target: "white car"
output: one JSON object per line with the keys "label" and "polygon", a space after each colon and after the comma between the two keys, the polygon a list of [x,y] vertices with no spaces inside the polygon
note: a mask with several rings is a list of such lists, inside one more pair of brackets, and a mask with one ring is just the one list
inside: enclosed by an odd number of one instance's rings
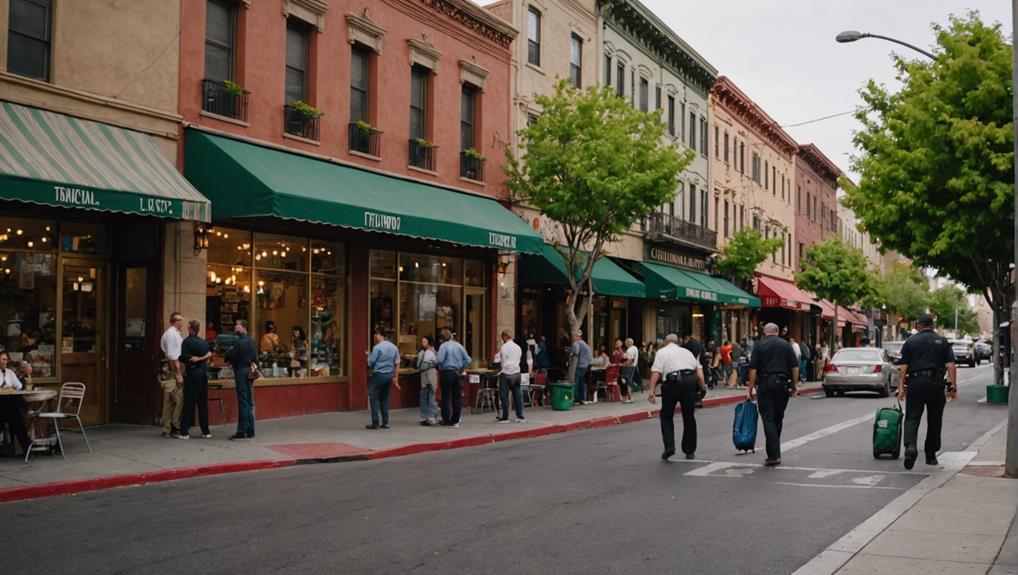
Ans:
{"label": "white car", "polygon": [[825,367],[822,385],[826,396],[842,395],[847,391],[875,391],[882,397],[888,397],[898,386],[898,374],[893,361],[886,350],[873,347],[858,347],[840,349]]}

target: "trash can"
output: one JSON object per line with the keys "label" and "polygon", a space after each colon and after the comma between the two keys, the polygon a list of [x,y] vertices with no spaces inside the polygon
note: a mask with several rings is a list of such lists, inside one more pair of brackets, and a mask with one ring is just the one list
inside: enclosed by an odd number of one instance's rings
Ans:
{"label": "trash can", "polygon": [[1008,400],[1009,386],[992,384],[986,386],[986,402],[989,404],[1007,404]]}
{"label": "trash can", "polygon": [[574,400],[573,385],[568,383],[551,383],[552,406],[553,410],[571,410]]}

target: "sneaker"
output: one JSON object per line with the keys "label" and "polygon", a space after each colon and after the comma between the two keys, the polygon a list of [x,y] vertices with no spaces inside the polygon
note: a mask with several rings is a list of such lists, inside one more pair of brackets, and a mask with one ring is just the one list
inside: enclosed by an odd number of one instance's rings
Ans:
{"label": "sneaker", "polygon": [[512,421],[515,423],[526,423],[527,421],[525,417],[519,417],[515,419]]}
{"label": "sneaker", "polygon": [[212,437],[213,437],[211,433],[204,433],[199,436],[203,439],[212,439]]}
{"label": "sneaker", "polygon": [[433,417],[431,417],[426,420],[426,424],[429,425],[436,425],[436,419]]}
{"label": "sneaker", "polygon": [[458,422],[451,424],[451,427],[458,428],[460,427],[460,423]]}
{"label": "sneaker", "polygon": [[916,460],[918,455],[916,447],[909,447],[905,449],[904,467],[907,471],[913,469]]}
{"label": "sneaker", "polygon": [[441,420],[443,421],[439,421],[438,424],[440,426],[452,426],[453,424],[447,421]]}
{"label": "sneaker", "polygon": [[419,425],[424,426],[429,426],[432,424],[428,421],[430,420],[421,420],[419,423]]}
{"label": "sneaker", "polygon": [[509,419],[507,418],[496,417],[494,421],[494,423],[499,424],[505,423],[509,423]]}
{"label": "sneaker", "polygon": [[622,401],[622,403],[627,404],[631,404],[633,403],[633,399],[626,399]]}
{"label": "sneaker", "polygon": [[380,428],[379,427],[379,425],[377,424],[372,423],[365,426],[366,429],[371,429],[371,430]]}
{"label": "sneaker", "polygon": [[695,454],[693,453],[686,453],[685,455],[685,459],[688,460],[692,460],[695,458]]}
{"label": "sneaker", "polygon": [[166,438],[170,438],[172,434],[164,431],[161,433],[161,437]]}
{"label": "sneaker", "polygon": [[171,434],[171,437],[175,439],[185,440],[189,440],[191,435],[187,434],[181,434],[177,433],[179,434]]}
{"label": "sneaker", "polygon": [[385,423],[380,426],[380,428],[385,429],[390,429],[390,428],[389,424]]}
{"label": "sneaker", "polygon": [[244,434],[240,433],[236,433],[227,438],[230,440],[241,440],[248,439],[248,436]]}

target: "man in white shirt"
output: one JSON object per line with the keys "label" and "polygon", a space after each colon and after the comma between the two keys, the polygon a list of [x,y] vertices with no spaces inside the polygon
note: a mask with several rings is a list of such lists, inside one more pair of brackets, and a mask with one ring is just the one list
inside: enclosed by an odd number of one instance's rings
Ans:
{"label": "man in white shirt", "polygon": [[[31,446],[31,440],[28,435],[22,419],[21,411],[25,405],[24,399],[19,396],[0,397],[0,434],[2,434],[5,420],[10,427],[12,436],[16,438],[26,452]],[[14,370],[8,367],[9,358],[6,351],[0,351],[0,390],[8,389],[19,390],[23,387]]]}
{"label": "man in white shirt", "polygon": [[509,423],[508,408],[509,394],[511,390],[517,422],[526,422],[524,415],[521,384],[521,368],[522,350],[519,345],[514,342],[512,330],[507,329],[502,331],[501,336],[503,342],[498,355],[501,368],[500,389],[501,411],[501,417],[496,417],[495,423]]}
{"label": "man in white shirt", "polygon": [[694,415],[694,406],[698,391],[705,391],[703,369],[696,357],[687,349],[679,347],[677,334],[668,334],[665,339],[665,345],[656,352],[651,371],[651,380],[648,400],[653,405],[656,401],[656,387],[662,379],[662,408],[660,414],[661,429],[664,445],[663,460],[668,460],[675,452],[674,423],[674,411],[677,403],[681,406],[683,425],[683,434],[681,444],[686,459],[693,459],[697,443],[697,433]]}
{"label": "man in white shirt", "polygon": [[625,383],[625,391],[628,398],[623,403],[633,403],[632,393],[634,389],[638,389],[636,382],[636,373],[638,365],[639,355],[639,351],[631,337],[625,340],[626,349],[624,353],[624,358],[623,365],[621,369],[621,376]]}
{"label": "man in white shirt", "polygon": [[162,336],[160,346],[170,371],[169,377],[163,380],[161,384],[163,389],[163,402],[161,422],[163,427],[162,437],[180,438],[180,425],[183,403],[183,369],[179,360],[183,338],[180,330],[184,324],[184,318],[179,312],[173,312],[170,317],[170,324]]}

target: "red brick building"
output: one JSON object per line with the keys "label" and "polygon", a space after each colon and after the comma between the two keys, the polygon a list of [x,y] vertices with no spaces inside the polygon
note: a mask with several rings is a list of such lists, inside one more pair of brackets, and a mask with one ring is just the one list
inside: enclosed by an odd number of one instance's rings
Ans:
{"label": "red brick building", "polygon": [[837,197],[838,179],[842,174],[841,170],[812,143],[799,146],[795,159],[796,205],[795,213],[796,261],[796,271],[801,271],[801,261],[807,248],[837,233]]}
{"label": "red brick building", "polygon": [[[541,244],[538,236],[497,202],[504,199],[502,143],[510,141],[510,46],[517,33],[513,27],[468,0],[395,0],[342,2],[334,0],[192,0],[183,3],[179,99],[186,126],[181,140],[184,174],[214,204],[212,229],[198,231],[194,246],[208,255],[191,291],[204,299],[209,339],[217,345],[216,378],[230,388],[230,371],[217,356],[231,344],[233,321],[246,318],[260,350],[264,378],[255,385],[259,418],[366,407],[367,354],[373,329],[381,328],[402,352],[408,372],[421,335],[434,335],[445,326],[456,332],[479,366],[492,354],[499,254]],[[393,397],[393,407],[417,404],[416,375]]]}

